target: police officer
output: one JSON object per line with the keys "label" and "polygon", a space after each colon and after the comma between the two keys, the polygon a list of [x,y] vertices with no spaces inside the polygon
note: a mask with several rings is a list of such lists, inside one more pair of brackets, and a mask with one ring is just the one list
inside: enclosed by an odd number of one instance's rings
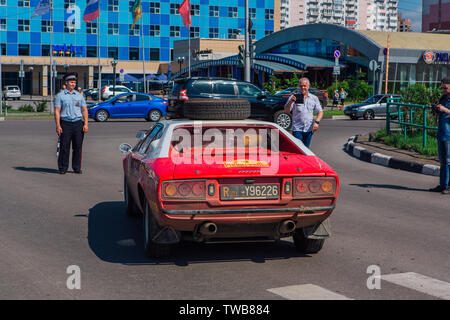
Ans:
{"label": "police officer", "polygon": [[84,96],[75,90],[77,83],[78,74],[75,72],[68,72],[63,78],[66,88],[57,94],[55,98],[55,114],[56,132],[59,137],[60,143],[60,147],[58,159],[58,167],[60,175],[67,172],[69,164],[70,146],[72,142],[72,168],[75,173],[82,174],[81,166],[83,135],[88,132],[88,112]]}

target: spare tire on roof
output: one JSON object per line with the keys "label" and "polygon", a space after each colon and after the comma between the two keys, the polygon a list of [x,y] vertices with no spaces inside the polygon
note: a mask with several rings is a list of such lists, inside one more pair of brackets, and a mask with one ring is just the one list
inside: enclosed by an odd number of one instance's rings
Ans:
{"label": "spare tire on roof", "polygon": [[250,116],[251,110],[249,101],[244,99],[191,99],[184,102],[183,109],[184,117],[194,120],[239,120],[246,119]]}

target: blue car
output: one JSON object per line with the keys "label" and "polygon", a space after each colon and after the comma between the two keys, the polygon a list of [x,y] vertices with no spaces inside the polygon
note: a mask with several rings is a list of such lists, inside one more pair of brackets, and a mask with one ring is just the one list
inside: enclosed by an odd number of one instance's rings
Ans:
{"label": "blue car", "polygon": [[144,118],[148,121],[158,122],[162,116],[166,116],[166,112],[168,101],[148,94],[134,92],[132,93],[125,93],[114,97],[104,102],[92,104],[87,106],[89,115],[89,117],[99,122],[103,122],[108,120],[108,118]]}

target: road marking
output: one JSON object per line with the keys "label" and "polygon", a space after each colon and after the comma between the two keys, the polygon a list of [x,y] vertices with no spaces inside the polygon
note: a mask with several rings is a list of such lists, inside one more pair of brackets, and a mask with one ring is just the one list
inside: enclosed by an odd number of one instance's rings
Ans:
{"label": "road marking", "polygon": [[382,280],[383,280],[402,286],[436,297],[447,300],[450,300],[450,283],[436,279],[412,272],[407,272],[409,273],[404,273],[384,275],[381,276]]}
{"label": "road marking", "polygon": [[353,300],[347,297],[328,290],[316,285],[310,284],[306,284],[302,285],[295,285],[276,288],[268,289],[266,290],[290,300]]}

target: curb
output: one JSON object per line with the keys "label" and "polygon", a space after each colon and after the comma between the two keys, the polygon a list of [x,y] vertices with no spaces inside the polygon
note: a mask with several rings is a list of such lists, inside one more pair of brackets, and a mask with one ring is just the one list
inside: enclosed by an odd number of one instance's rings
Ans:
{"label": "curb", "polygon": [[423,164],[418,163],[404,160],[389,156],[374,152],[371,152],[366,149],[356,145],[355,143],[358,136],[354,136],[349,138],[347,143],[345,143],[344,147],[346,152],[355,157],[363,161],[388,167],[427,175],[435,176],[439,176],[440,172],[440,167],[435,165]]}

